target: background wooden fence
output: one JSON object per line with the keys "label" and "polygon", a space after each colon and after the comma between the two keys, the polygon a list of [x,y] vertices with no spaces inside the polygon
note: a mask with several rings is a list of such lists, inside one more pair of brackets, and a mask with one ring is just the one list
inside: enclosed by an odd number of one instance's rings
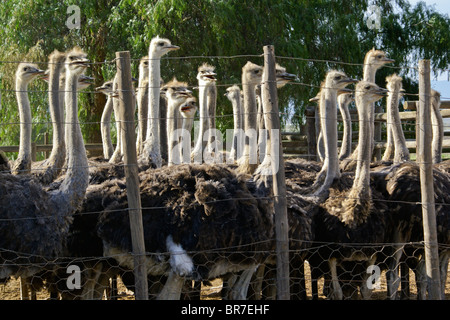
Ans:
{"label": "background wooden fence", "polygon": [[[301,157],[310,160],[318,160],[316,143],[319,130],[319,122],[315,112],[316,106],[308,106],[305,112],[306,118],[306,124],[300,128],[299,132],[282,132],[282,138],[283,152],[285,157]],[[417,114],[416,111],[416,101],[406,101],[403,105],[404,112],[400,112],[400,118],[403,124],[408,124],[410,129],[405,131],[406,143],[410,153],[416,153],[416,146],[415,127]],[[52,148],[52,144],[40,144],[32,143],[32,158],[35,162],[37,152],[46,152],[46,157],[48,157]],[[381,126],[381,139],[375,142],[375,148],[382,151],[386,146],[386,135],[385,126]],[[450,118],[450,101],[441,101],[441,114],[443,118]],[[85,143],[86,151],[93,152],[102,152],[102,143]],[[448,132],[444,132],[443,153],[450,153],[450,127]],[[376,124],[380,125],[387,122],[387,113],[376,113],[375,118]],[[0,146],[0,150],[6,152],[19,152],[19,145],[12,146]],[[352,147],[356,147],[358,136],[358,131],[352,130]],[[358,122],[357,113],[355,108],[349,110],[353,122]],[[340,147],[342,136],[342,131],[338,131],[339,145]],[[338,121],[342,121],[340,114],[338,114]],[[44,141],[49,141],[47,133]]]}

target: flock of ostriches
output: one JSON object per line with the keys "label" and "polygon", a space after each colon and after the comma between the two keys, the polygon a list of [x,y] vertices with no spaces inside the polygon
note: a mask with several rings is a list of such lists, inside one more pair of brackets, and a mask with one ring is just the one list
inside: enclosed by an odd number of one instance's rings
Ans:
{"label": "flock of ostriches", "polygon": [[[161,299],[179,299],[189,293],[199,295],[199,284],[219,278],[223,281],[222,299],[274,299],[276,290],[273,273],[276,265],[273,196],[272,187],[270,135],[266,133],[265,104],[261,97],[262,67],[250,62],[242,68],[242,89],[235,85],[226,89],[225,94],[233,106],[234,134],[231,150],[221,151],[220,141],[214,136],[217,92],[215,67],[205,64],[198,68],[199,134],[190,155],[181,145],[190,147],[190,138],[176,136],[177,129],[191,131],[198,104],[187,84],[174,79],[164,85],[160,75],[160,57],[178,48],[168,40],[157,37],[150,42],[149,56],[141,59],[136,95],[138,119],[136,144],[138,159],[147,271],[150,297]],[[101,122],[104,156],[88,160],[78,120],[77,91],[88,86],[90,78],[83,75],[90,62],[79,47],[65,53],[55,50],[49,57],[48,70],[44,72],[36,64],[20,63],[16,73],[17,100],[20,113],[20,151],[15,162],[2,157],[4,168],[0,177],[0,278],[21,277],[22,298],[35,298],[35,289],[44,284],[55,298],[100,299],[111,278],[121,276],[124,283],[133,289],[133,259],[126,189],[122,158],[125,141],[118,134],[117,145],[113,148],[110,132],[111,116],[114,111],[118,133],[122,130],[119,117],[117,82],[113,79],[95,90],[108,96]],[[324,293],[329,299],[370,298],[367,268],[373,264],[386,272],[388,298],[397,299],[399,283],[399,264],[404,261],[415,271],[419,298],[425,299],[427,290],[423,250],[410,244],[423,241],[419,166],[410,160],[399,118],[398,106],[402,91],[402,78],[394,74],[386,78],[387,90],[375,85],[375,71],[394,60],[387,58],[384,52],[373,49],[366,54],[364,62],[364,80],[358,81],[335,69],[328,72],[314,101],[319,105],[321,131],[318,146],[323,162],[296,159],[285,161],[289,234],[290,291],[293,299],[306,297],[303,269],[306,260],[311,267],[313,299],[318,297],[317,279],[325,277]],[[53,128],[53,148],[49,158],[41,162],[31,162],[32,115],[26,86],[39,75],[49,83],[49,107]],[[450,224],[450,182],[448,161],[433,166],[436,211],[443,295],[449,256]],[[374,143],[374,103],[386,96],[388,147],[381,162],[371,162]],[[348,107],[353,100],[356,104],[359,120],[359,143],[351,153],[351,126]],[[81,270],[81,287],[70,290],[66,282],[68,265],[78,265]],[[278,89],[296,77],[277,64],[276,73]],[[344,121],[344,138],[338,155],[337,120],[337,105]],[[433,147],[439,162],[443,136],[442,125],[433,138]],[[433,92],[432,117],[439,127],[439,93]],[[258,133],[258,144],[238,138],[241,131]],[[221,162],[210,164],[201,160],[208,156]],[[355,82],[354,91],[346,87]]]}

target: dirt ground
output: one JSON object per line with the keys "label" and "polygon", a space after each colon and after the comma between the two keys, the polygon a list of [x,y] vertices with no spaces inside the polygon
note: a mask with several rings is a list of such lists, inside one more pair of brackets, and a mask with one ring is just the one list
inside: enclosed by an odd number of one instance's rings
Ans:
{"label": "dirt ground", "polygon": [[[20,300],[20,281],[17,279],[13,279],[3,284],[0,284],[0,300]],[[210,286],[202,286],[201,297],[202,300],[221,300],[220,293],[222,286],[222,281],[218,279],[211,282]],[[387,298],[386,289],[387,291],[385,272],[381,273],[381,288],[373,291],[371,299],[374,300],[383,300]],[[133,293],[126,288],[118,278],[118,300],[125,300],[134,299]],[[306,275],[306,290],[308,299],[312,298],[311,281],[309,265],[306,263],[305,271]],[[410,276],[411,282],[410,286],[411,296],[413,300],[417,299],[417,290],[414,273],[410,269]],[[36,295],[38,300],[42,300],[49,299],[49,292],[45,289],[38,291]],[[450,263],[449,266],[449,271],[447,275],[446,288],[446,299],[450,301]],[[326,297],[322,295],[322,290],[324,283],[323,277],[319,282],[319,299],[326,299]]]}

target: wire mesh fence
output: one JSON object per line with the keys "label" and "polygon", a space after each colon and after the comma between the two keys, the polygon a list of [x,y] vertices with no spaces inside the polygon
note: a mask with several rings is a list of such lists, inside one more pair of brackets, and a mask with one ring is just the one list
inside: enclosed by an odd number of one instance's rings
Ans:
{"label": "wire mesh fence", "polygon": [[[378,246],[371,244],[360,244],[352,248],[355,254],[362,254],[371,250],[374,257],[372,265],[361,261],[341,261],[337,267],[339,287],[334,286],[329,266],[330,257],[345,258],[339,253],[342,247],[337,244],[315,244],[302,251],[290,251],[290,296],[292,300],[335,299],[340,295],[343,300],[365,299],[378,300],[390,299],[394,294],[397,299],[427,299],[427,284],[423,256],[423,243],[408,243],[396,249],[403,253],[402,258],[394,267],[396,278],[389,274],[390,256],[385,254],[395,245],[386,244]],[[30,277],[12,277],[4,281],[0,286],[0,300],[15,300],[23,298],[52,299],[107,299],[111,300],[134,299],[134,281],[133,270],[117,264],[117,256],[106,256],[78,258],[71,257],[39,263],[24,263],[19,266],[18,273],[27,273],[26,269],[37,268],[41,270]],[[181,293],[181,300],[232,300],[236,299],[265,300],[276,300],[276,280],[275,251],[268,251],[266,259],[248,260],[247,268],[239,272],[230,272],[221,277],[200,281],[193,277],[184,277]],[[167,269],[165,274],[150,273],[148,279],[149,299],[156,299],[167,282]],[[450,295],[449,275],[442,265],[442,271],[447,280],[442,282],[443,299],[449,299]],[[215,252],[218,263],[231,254],[236,254],[236,250],[224,249]],[[246,275],[246,270],[251,270],[252,275],[249,281],[249,287],[241,291],[240,282]],[[200,260],[202,253],[189,251],[193,260]],[[159,259],[169,259],[169,253],[158,253]],[[235,265],[229,269],[239,269],[243,267]],[[17,268],[17,263],[13,260],[10,264]],[[203,266],[199,264],[197,268],[200,273]],[[155,255],[149,252],[148,257]],[[450,248],[440,248],[444,251]],[[448,267],[448,262],[442,261]]]}
{"label": "wire mesh fence", "polygon": [[[311,240],[302,240],[291,238],[289,255],[290,269],[290,299],[383,299],[395,297],[425,300],[427,287],[424,263],[424,244],[420,242],[374,244],[370,243],[347,244],[336,242],[318,242]],[[133,299],[135,281],[133,273],[132,253],[121,250],[105,249],[103,241],[98,235],[98,217],[103,211],[86,211],[75,213],[72,226],[81,227],[70,235],[74,237],[87,226],[85,237],[72,248],[62,257],[46,257],[0,249],[2,262],[0,274],[4,282],[0,287],[0,299],[36,298],[43,299]],[[182,276],[181,299],[276,299],[276,255],[273,239],[269,242],[244,243],[240,246],[220,247],[211,251],[163,252],[148,252],[145,257],[149,264],[149,298],[156,299],[164,291],[177,290],[166,286],[171,275],[170,262],[178,256],[190,260],[182,263],[192,263],[194,269],[186,276]],[[439,246],[441,258],[442,292],[446,299],[450,297],[447,271],[449,263],[450,247],[446,242]],[[141,209],[150,211],[163,210],[166,215],[171,210],[189,210],[182,205],[173,205],[168,210],[166,205],[152,205]],[[179,57],[170,59],[232,59],[236,57]],[[116,193],[124,192],[124,181],[119,181],[115,183]],[[118,164],[107,174],[112,175],[119,170],[123,170],[124,164]],[[222,201],[219,197],[201,202],[217,205]],[[342,62],[305,59],[309,62],[347,64]],[[290,84],[319,88],[320,86],[295,81]],[[243,249],[244,245],[255,246],[262,245],[263,250]],[[420,201],[396,201],[399,205],[420,203]],[[100,168],[102,163],[90,162],[89,168]],[[276,57],[281,60],[296,60],[301,58],[287,57]],[[449,203],[440,202],[436,204],[449,208],[446,214],[450,212]],[[48,92],[29,90],[30,94],[44,94]],[[261,55],[238,56],[252,59]],[[89,94],[101,94],[94,91],[80,91]],[[218,84],[219,87],[227,87],[235,84]],[[0,124],[18,126],[19,122]],[[225,114],[218,117],[233,117],[233,114]],[[444,225],[440,231],[445,233],[448,226]],[[13,218],[0,221],[10,223]],[[402,95],[417,95],[411,92]],[[69,243],[73,244],[73,239],[68,238]],[[274,199],[270,196],[266,196],[269,201]],[[161,119],[171,119],[161,115]],[[115,61],[94,63],[111,63]],[[47,122],[48,127],[53,123]],[[71,255],[76,250],[76,255]]]}

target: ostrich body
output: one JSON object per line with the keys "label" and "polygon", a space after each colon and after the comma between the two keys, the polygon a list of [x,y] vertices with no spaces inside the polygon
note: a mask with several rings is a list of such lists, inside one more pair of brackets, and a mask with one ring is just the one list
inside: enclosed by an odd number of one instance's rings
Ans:
{"label": "ostrich body", "polygon": [[16,72],[16,96],[19,110],[20,126],[20,138],[18,158],[14,163],[11,169],[13,174],[23,174],[30,173],[31,167],[31,152],[32,118],[30,104],[27,91],[29,83],[39,75],[44,73],[44,71],[39,69],[37,65],[28,63],[20,63]]}
{"label": "ostrich body", "polygon": [[209,152],[214,151],[217,155],[217,145],[213,146],[213,139],[216,141],[213,137],[215,128],[215,118],[216,106],[217,90],[215,85],[216,81],[214,70],[214,67],[206,63],[199,67],[197,76],[199,88],[199,109],[200,125],[198,137],[192,153],[192,157],[195,163],[202,163],[204,159],[203,158],[206,146]]}
{"label": "ostrich body", "polygon": [[111,118],[113,110],[113,100],[117,95],[113,90],[113,81],[106,81],[101,87],[97,87],[96,90],[106,95],[107,99],[101,118],[101,132],[103,148],[103,155],[104,159],[110,159],[114,153],[114,149],[111,138],[110,126],[111,124]]}
{"label": "ostrich body", "polygon": [[148,104],[149,110],[148,114],[149,114],[147,125],[147,132],[142,153],[141,158],[144,163],[152,163],[157,167],[161,167],[162,163],[159,135],[160,137],[160,78],[160,61],[161,57],[170,51],[179,49],[179,47],[171,44],[170,40],[160,38],[157,36],[151,40],[149,48],[149,100]]}
{"label": "ostrich body", "polygon": [[[268,199],[259,197],[255,184],[245,175],[238,175],[224,165],[182,165],[149,170],[140,174],[143,212],[146,251],[153,253],[147,256],[147,270],[150,275],[168,275],[165,287],[159,295],[160,299],[178,299],[183,281],[182,276],[197,280],[207,280],[219,277],[229,272],[252,270],[265,259],[265,252],[271,247],[270,240],[273,234],[272,207]],[[105,256],[114,255],[121,266],[132,268],[131,241],[127,212],[126,193],[121,191],[117,197],[117,191],[103,197],[105,208],[98,222],[98,232],[103,242]],[[239,297],[245,297],[245,292],[240,292]]]}
{"label": "ostrich body", "polygon": [[179,156],[180,156],[181,152],[179,140],[179,133],[176,127],[176,124],[178,119],[177,114],[179,114],[179,109],[181,105],[185,102],[187,98],[192,97],[191,91],[187,90],[187,83],[177,81],[176,78],[164,86],[165,94],[167,98],[167,126],[168,148],[168,166],[181,163]]}
{"label": "ostrich body", "polygon": [[244,147],[242,157],[239,158],[238,163],[240,172],[250,174],[254,172],[258,166],[257,147],[257,134],[256,132],[257,110],[255,88],[262,80],[262,76],[263,68],[250,62],[248,62],[242,69],[243,106],[244,112],[244,130],[245,134]]}
{"label": "ostrich body", "polygon": [[236,162],[242,152],[242,143],[243,123],[242,118],[241,97],[241,92],[240,88],[236,85],[233,86],[228,88],[227,87],[225,95],[230,101],[232,103],[234,127],[233,132],[233,138],[230,149],[229,160],[232,164]]}
{"label": "ostrich body", "polygon": [[138,155],[142,152],[144,142],[146,135],[147,130],[148,112],[148,106],[149,78],[149,60],[147,55],[140,60],[139,69],[139,77],[137,93],[138,123],[137,145],[136,148]]}
{"label": "ostrich body", "polygon": [[190,163],[190,152],[186,152],[186,150],[191,150],[191,133],[194,122],[194,117],[198,107],[196,103],[196,99],[193,97],[186,99],[185,103],[182,103],[179,109],[181,115],[183,120],[182,123],[182,136],[180,140],[180,143],[182,147],[180,151],[180,156],[183,163]]}
{"label": "ostrich body", "polygon": [[[1,206],[0,213],[2,217],[0,224],[0,230],[2,235],[0,239],[0,247],[6,250],[0,254],[3,266],[0,270],[0,278],[4,278],[14,274],[25,277],[30,276],[44,268],[49,261],[58,257],[62,254],[68,230],[72,220],[71,214],[76,210],[83,200],[88,183],[87,159],[78,119],[77,97],[76,95],[78,78],[85,68],[88,61],[85,54],[80,49],[76,48],[67,54],[66,67],[67,78],[66,83],[66,125],[70,126],[71,134],[67,143],[70,155],[68,168],[64,180],[58,189],[51,191],[45,191],[35,180],[30,177],[15,176],[7,174],[1,175],[1,184],[0,191]],[[22,265],[31,263],[31,267],[26,268]],[[16,256],[19,251],[20,256]],[[44,267],[39,264],[44,263]]]}
{"label": "ostrich body", "polygon": [[367,243],[383,243],[389,231],[385,229],[390,225],[386,220],[386,212],[387,208],[382,201],[372,201],[372,196],[379,197],[376,191],[372,190],[370,184],[370,159],[372,151],[370,141],[373,136],[369,120],[373,111],[371,105],[387,92],[372,83],[362,81],[357,84],[355,100],[357,106],[360,126],[359,133],[359,143],[357,167],[353,181],[346,175],[337,180],[330,189],[330,196],[321,207],[318,213],[314,216],[315,234],[315,240],[321,242],[336,242],[345,244],[334,251],[325,253],[329,255],[329,266],[332,278],[333,298],[342,299],[342,292],[337,277],[337,263],[347,260],[367,261],[369,265],[374,263],[376,249],[362,247],[356,244]]}

